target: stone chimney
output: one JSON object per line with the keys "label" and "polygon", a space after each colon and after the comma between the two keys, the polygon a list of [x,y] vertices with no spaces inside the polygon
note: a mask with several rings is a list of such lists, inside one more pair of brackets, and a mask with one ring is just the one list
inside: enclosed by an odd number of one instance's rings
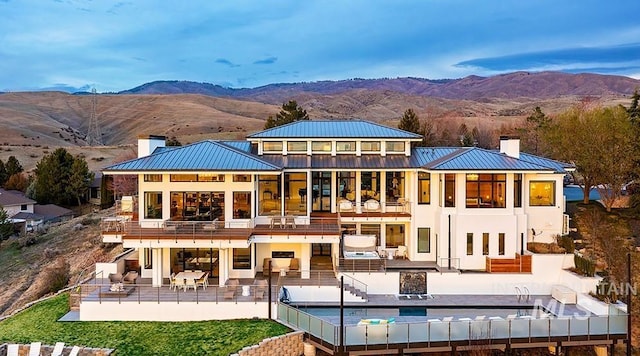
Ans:
{"label": "stone chimney", "polygon": [[500,152],[510,157],[519,158],[520,154],[520,138],[516,136],[500,136]]}
{"label": "stone chimney", "polygon": [[165,147],[166,136],[150,135],[138,135],[138,158],[147,156],[153,153],[156,148],[161,147]]}

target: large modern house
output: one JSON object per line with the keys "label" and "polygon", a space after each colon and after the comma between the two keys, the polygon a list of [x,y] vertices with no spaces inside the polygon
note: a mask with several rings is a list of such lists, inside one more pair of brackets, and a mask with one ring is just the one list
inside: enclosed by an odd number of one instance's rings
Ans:
{"label": "large modern house", "polygon": [[[160,290],[173,288],[175,274],[201,270],[210,283],[221,289],[239,281],[276,277],[296,276],[296,281],[281,279],[277,286],[288,286],[287,301],[305,303],[336,303],[340,300],[335,281],[346,276],[351,289],[342,295],[348,303],[367,302],[374,294],[419,299],[431,295],[512,296],[535,295],[552,296],[561,302],[594,305],[585,294],[595,289],[595,280],[577,277],[564,269],[573,266],[573,255],[540,255],[527,252],[527,242],[550,242],[568,232],[568,216],[564,214],[563,177],[573,166],[519,151],[519,138],[502,136],[497,151],[471,147],[415,147],[422,137],[412,133],[361,120],[300,121],[251,134],[245,141],[207,140],[179,147],[165,147],[164,136],[141,136],[138,140],[139,158],[105,167],[104,175],[137,175],[139,188],[138,197],[127,197],[119,202],[117,216],[103,220],[103,242],[120,243],[136,251],[123,269],[136,269],[158,292],[143,309],[139,293],[137,307],[118,314],[113,306],[101,312],[99,306],[84,301],[79,310],[82,320],[128,319],[133,320],[197,320],[210,318],[265,317],[266,308],[241,305],[235,297],[215,293],[215,307],[201,308],[178,301],[183,311],[160,305]],[[334,279],[333,285],[304,287],[323,271]],[[258,305],[264,295],[243,288],[242,294]],[[96,273],[109,273],[107,264],[98,266]],[[172,297],[187,298],[193,290]]]}

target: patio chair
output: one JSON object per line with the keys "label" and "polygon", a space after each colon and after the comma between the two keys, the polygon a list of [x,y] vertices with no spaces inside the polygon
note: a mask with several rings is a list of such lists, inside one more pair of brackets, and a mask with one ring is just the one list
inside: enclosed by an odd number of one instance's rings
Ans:
{"label": "patio chair", "polygon": [[169,280],[170,284],[170,290],[172,290],[176,286],[175,284],[176,280],[175,275],[176,275],[175,273],[171,273]]}
{"label": "patio chair", "polygon": [[226,299],[234,299],[235,295],[235,288],[227,287],[226,287],[223,293],[223,298]]}
{"label": "patio chair", "polygon": [[108,276],[110,283],[121,283],[123,278],[123,275],[120,273],[110,273]]}
{"label": "patio chair", "polygon": [[353,203],[351,201],[344,199],[343,199],[339,201],[338,207],[340,212],[352,212],[354,211],[353,207]]}
{"label": "patio chair", "polygon": [[184,289],[186,290],[186,286],[185,281],[183,278],[175,278],[174,285],[175,290]]}
{"label": "patio chair", "polygon": [[56,343],[52,352],[51,356],[61,356],[64,349],[65,342],[57,342]]}
{"label": "patio chair", "polygon": [[186,292],[188,288],[193,288],[194,290],[195,291],[197,287],[196,282],[196,280],[191,278],[186,278],[185,281],[184,291]]}
{"label": "patio chair", "polygon": [[264,298],[265,291],[264,290],[260,290],[256,288],[254,294],[255,292],[255,299],[258,300],[258,299],[261,300]]}
{"label": "patio chair", "polygon": [[297,271],[300,269],[299,260],[298,258],[291,258],[289,266],[289,270],[292,271]]}
{"label": "patio chair", "polygon": [[196,281],[196,287],[198,286],[202,286],[205,291],[208,284],[208,277],[209,273],[207,271],[203,277],[197,280]]}
{"label": "patio chair", "polygon": [[364,210],[367,211],[380,211],[380,203],[376,200],[372,199],[368,199],[364,204]]}
{"label": "patio chair", "polygon": [[130,271],[125,274],[126,275],[122,278],[122,282],[128,284],[136,284],[136,282],[138,277],[138,273],[135,271]]}
{"label": "patio chair", "polygon": [[269,261],[271,261],[271,258],[264,258],[263,263],[263,276],[268,276],[270,275],[269,266]]}
{"label": "patio chair", "polygon": [[399,245],[395,253],[395,257],[405,259],[407,258],[407,246]]}

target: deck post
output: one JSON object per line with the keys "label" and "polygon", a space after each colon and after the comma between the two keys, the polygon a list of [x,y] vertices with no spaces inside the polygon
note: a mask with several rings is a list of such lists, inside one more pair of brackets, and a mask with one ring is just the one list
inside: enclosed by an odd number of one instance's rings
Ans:
{"label": "deck post", "polygon": [[271,274],[272,266],[272,262],[270,259],[268,262],[268,272],[269,270],[268,279],[268,304],[267,302],[268,308],[268,319],[272,319],[272,283]]}
{"label": "deck post", "polygon": [[341,275],[340,280],[340,328],[339,333],[340,331],[339,338],[339,355],[344,355],[345,353],[344,342],[344,275]]}

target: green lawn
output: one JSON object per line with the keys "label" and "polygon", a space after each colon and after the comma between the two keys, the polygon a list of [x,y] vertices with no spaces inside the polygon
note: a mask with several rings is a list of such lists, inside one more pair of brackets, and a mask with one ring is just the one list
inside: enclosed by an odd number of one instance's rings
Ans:
{"label": "green lawn", "polygon": [[244,320],[191,322],[56,322],[68,311],[68,294],[64,294],[38,304],[0,323],[0,342],[29,343],[37,341],[52,345],[56,342],[64,342],[69,345],[117,349],[117,355],[228,355],[237,351],[246,346],[255,344],[265,338],[281,335],[289,331],[287,327],[272,321],[262,320]]}

